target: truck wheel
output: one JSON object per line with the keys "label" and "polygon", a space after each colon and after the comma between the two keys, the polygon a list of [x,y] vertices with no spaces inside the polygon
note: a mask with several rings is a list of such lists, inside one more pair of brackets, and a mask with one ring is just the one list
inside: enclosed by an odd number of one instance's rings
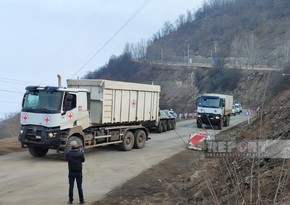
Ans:
{"label": "truck wheel", "polygon": [[122,143],[120,145],[120,149],[123,151],[129,151],[133,148],[134,142],[134,136],[132,132],[131,131],[127,131],[124,136],[123,139]]}
{"label": "truck wheel", "polygon": [[230,116],[227,117],[227,122],[226,126],[228,127],[230,124]]}
{"label": "truck wheel", "polygon": [[167,131],[167,125],[166,121],[162,121],[163,127],[162,131],[165,132]]}
{"label": "truck wheel", "polygon": [[142,130],[137,130],[134,134],[134,145],[133,147],[138,149],[142,149],[145,145],[146,139],[146,133]]}
{"label": "truck wheel", "polygon": [[176,126],[176,121],[174,119],[172,122],[172,129],[175,130]]}
{"label": "truck wheel", "polygon": [[223,120],[221,118],[217,127],[219,129],[217,130],[222,130]]}
{"label": "truck wheel", "polygon": [[225,116],[225,119],[223,123],[224,126],[227,126],[228,122],[228,116]]}
{"label": "truck wheel", "polygon": [[44,157],[47,153],[49,149],[45,148],[44,148],[29,146],[28,149],[29,147],[29,151],[32,156],[37,157]]}
{"label": "truck wheel", "polygon": [[157,133],[161,133],[163,129],[162,123],[160,120],[156,129]]}
{"label": "truck wheel", "polygon": [[172,130],[172,122],[173,121],[169,120],[167,122],[167,130]]}

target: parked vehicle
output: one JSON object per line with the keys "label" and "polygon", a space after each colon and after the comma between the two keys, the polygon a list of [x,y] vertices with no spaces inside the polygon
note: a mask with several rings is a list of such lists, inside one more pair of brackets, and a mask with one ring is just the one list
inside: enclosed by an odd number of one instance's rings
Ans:
{"label": "parked vehicle", "polygon": [[232,115],[235,116],[238,112],[238,111],[233,104],[232,111]]}
{"label": "parked vehicle", "polygon": [[166,130],[174,130],[176,127],[176,120],[175,113],[173,111],[169,110],[161,110],[161,112],[164,112],[166,116],[165,118],[161,118],[160,116],[160,120],[164,119],[163,120],[167,123],[165,123],[167,128]]}
{"label": "parked vehicle", "polygon": [[176,113],[171,109],[170,108],[169,113],[176,118],[177,117],[177,113]]}
{"label": "parked vehicle", "polygon": [[46,155],[49,149],[54,149],[60,152],[67,152],[71,141],[76,141],[84,148],[103,146],[114,144],[118,144],[121,150],[128,151],[134,148],[140,149],[144,147],[146,142],[149,138],[147,128],[144,126],[145,122],[156,125],[160,124],[159,115],[159,102],[160,86],[116,81],[102,80],[67,80],[67,88],[61,87],[50,87],[28,86],[24,95],[23,100],[20,120],[21,124],[21,130],[19,136],[19,140],[23,147],[28,147],[30,154],[36,157],[42,157]]}
{"label": "parked vehicle", "polygon": [[155,131],[158,133],[160,133],[175,129],[176,125],[176,118],[167,111],[169,110],[159,110],[158,121],[158,122],[147,121],[143,123],[144,126],[150,130]]}
{"label": "parked vehicle", "polygon": [[238,114],[242,113],[242,107],[240,103],[235,103],[234,106],[237,111]]}
{"label": "parked vehicle", "polygon": [[202,124],[210,125],[211,126],[216,125],[220,131],[222,128],[222,126],[229,126],[230,122],[230,117],[232,113],[233,103],[233,96],[220,94],[205,94],[198,97],[196,102],[197,104],[197,117],[196,119],[197,127],[200,128],[202,127]]}

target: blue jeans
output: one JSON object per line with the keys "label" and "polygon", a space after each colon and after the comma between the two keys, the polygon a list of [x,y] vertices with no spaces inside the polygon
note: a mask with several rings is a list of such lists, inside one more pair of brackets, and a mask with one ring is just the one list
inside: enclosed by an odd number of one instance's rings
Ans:
{"label": "blue jeans", "polygon": [[69,180],[69,201],[73,201],[73,196],[74,182],[76,178],[77,188],[78,188],[79,200],[80,202],[84,202],[84,199],[82,187],[82,172],[72,172],[70,171],[68,176]]}

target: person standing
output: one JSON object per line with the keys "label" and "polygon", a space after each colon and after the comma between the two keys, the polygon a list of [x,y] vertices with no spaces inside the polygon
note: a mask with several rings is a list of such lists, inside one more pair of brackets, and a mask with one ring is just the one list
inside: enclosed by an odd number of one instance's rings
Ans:
{"label": "person standing", "polygon": [[70,151],[66,153],[66,159],[68,163],[68,167],[69,171],[68,175],[69,181],[69,199],[68,203],[71,205],[74,199],[73,197],[74,181],[76,180],[78,191],[80,204],[84,204],[85,203],[83,194],[82,183],[83,176],[82,173],[82,164],[85,160],[85,158],[82,149],[81,149],[76,141],[73,141],[70,143],[71,149]]}

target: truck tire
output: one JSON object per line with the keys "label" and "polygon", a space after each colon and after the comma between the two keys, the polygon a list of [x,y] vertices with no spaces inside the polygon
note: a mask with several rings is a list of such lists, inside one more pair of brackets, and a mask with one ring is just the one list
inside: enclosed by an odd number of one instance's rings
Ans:
{"label": "truck tire", "polygon": [[167,130],[172,130],[172,120],[168,120],[167,123]]}
{"label": "truck tire", "polygon": [[225,126],[226,127],[228,123],[228,116],[226,116],[224,117],[223,126]]}
{"label": "truck tire", "polygon": [[146,141],[146,135],[145,131],[141,130],[137,130],[134,134],[134,145],[133,147],[138,149],[142,149],[145,145]]}
{"label": "truck tire", "polygon": [[223,120],[221,118],[218,125],[217,124],[217,129],[220,130],[222,130]]}
{"label": "truck tire", "polygon": [[230,116],[225,116],[225,120],[223,124],[225,127],[228,127],[230,123]]}
{"label": "truck tire", "polygon": [[174,119],[172,122],[172,127],[173,125],[172,129],[175,130],[176,126],[176,121]]}
{"label": "truck tire", "polygon": [[162,123],[163,122],[159,121],[158,126],[156,128],[157,133],[161,133],[163,129]]}
{"label": "truck tire", "polygon": [[230,116],[227,116],[227,122],[226,126],[228,127],[230,124]]}
{"label": "truck tire", "polygon": [[122,143],[120,145],[120,149],[123,151],[128,151],[132,150],[134,143],[134,136],[132,132],[131,131],[127,131],[124,136],[123,139]]}
{"label": "truck tire", "polygon": [[167,125],[166,121],[162,121],[162,128],[163,126],[162,131],[165,132],[167,131]]}
{"label": "truck tire", "polygon": [[32,156],[37,157],[44,157],[47,153],[49,149],[45,148],[36,147],[32,146],[27,147],[29,148],[29,151]]}

